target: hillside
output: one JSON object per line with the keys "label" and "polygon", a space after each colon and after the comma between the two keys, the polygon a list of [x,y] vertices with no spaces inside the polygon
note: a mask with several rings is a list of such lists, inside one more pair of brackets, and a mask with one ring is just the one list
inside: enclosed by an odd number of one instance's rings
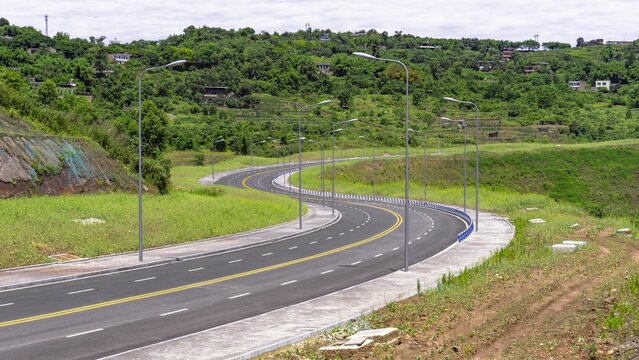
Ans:
{"label": "hillside", "polygon": [[[137,186],[134,180],[120,164],[109,158],[103,150],[83,139],[31,133],[33,129],[28,123],[5,116],[0,116],[0,198],[4,198],[21,195],[45,194],[49,195],[117,190],[133,190]],[[12,131],[21,135],[12,134]]]}

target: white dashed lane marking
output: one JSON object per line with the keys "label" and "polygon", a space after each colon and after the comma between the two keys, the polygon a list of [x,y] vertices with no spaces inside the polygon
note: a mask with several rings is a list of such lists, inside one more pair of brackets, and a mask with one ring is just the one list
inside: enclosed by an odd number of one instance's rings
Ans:
{"label": "white dashed lane marking", "polygon": [[329,270],[319,273],[322,275],[327,274],[333,272],[332,268],[331,270]]}
{"label": "white dashed lane marking", "polygon": [[236,259],[238,260],[233,260],[228,262],[229,264],[232,263],[240,262],[243,260],[241,259]]}
{"label": "white dashed lane marking", "polygon": [[283,286],[295,283],[297,282],[297,280],[294,280],[290,281],[280,284],[282,286]]}
{"label": "white dashed lane marking", "polygon": [[308,244],[312,245],[318,243],[316,242],[318,241],[313,241]]}
{"label": "white dashed lane marking", "polygon": [[249,295],[251,294],[249,293],[245,293],[237,295],[230,297],[228,298],[230,299],[234,299],[242,297]]}
{"label": "white dashed lane marking", "polygon": [[146,278],[134,280],[134,282],[142,282],[152,280],[157,278],[155,277],[150,277]]}
{"label": "white dashed lane marking", "polygon": [[192,272],[199,271],[205,269],[202,267],[199,268],[189,269],[188,272]]}
{"label": "white dashed lane marking", "polygon": [[262,257],[271,255],[274,253],[272,252],[268,252],[270,253],[266,253],[261,255]]}
{"label": "white dashed lane marking", "polygon": [[78,336],[84,335],[97,332],[104,330],[103,328],[98,328],[100,329],[95,329],[79,333],[68,335],[67,334],[66,338],[72,338]]}
{"label": "white dashed lane marking", "polygon": [[92,288],[88,289],[86,289],[70,292],[66,293],[69,295],[81,293],[92,291],[94,291],[94,289]]}
{"label": "white dashed lane marking", "polygon": [[288,248],[289,250],[293,250],[298,248],[298,246],[293,246]]}
{"label": "white dashed lane marking", "polygon": [[0,307],[11,306],[9,305],[14,305],[14,303],[6,303],[4,304],[0,304]]}
{"label": "white dashed lane marking", "polygon": [[349,264],[353,266],[361,263],[363,261],[356,261],[356,262]]}
{"label": "white dashed lane marking", "polygon": [[396,247],[391,250],[395,251],[399,249],[399,248],[400,247]]}
{"label": "white dashed lane marking", "polygon": [[182,309],[181,309],[165,313],[158,315],[162,317],[186,311],[188,310],[188,308],[184,308]]}
{"label": "white dashed lane marking", "polygon": [[379,257],[383,255],[384,254],[380,253],[378,254],[377,254],[374,256],[375,258]]}

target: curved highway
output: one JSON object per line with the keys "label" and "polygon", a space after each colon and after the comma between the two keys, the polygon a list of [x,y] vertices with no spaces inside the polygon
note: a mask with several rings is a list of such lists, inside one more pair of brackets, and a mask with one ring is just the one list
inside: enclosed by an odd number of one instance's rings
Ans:
{"label": "curved highway", "polygon": [[[184,261],[28,288],[0,292],[0,359],[64,359],[101,357],[192,333],[263,313],[329,293],[399,270],[403,265],[403,244],[402,207],[389,204],[339,200],[335,202],[336,208],[342,215],[339,221],[328,227],[268,244]],[[432,210],[417,208],[411,210],[411,264],[436,254],[455,242],[455,236],[467,226],[458,218]],[[246,171],[223,178],[217,183],[234,186],[245,186],[273,192],[283,192],[272,185],[275,170]],[[305,197],[305,201],[321,202],[321,199]]]}

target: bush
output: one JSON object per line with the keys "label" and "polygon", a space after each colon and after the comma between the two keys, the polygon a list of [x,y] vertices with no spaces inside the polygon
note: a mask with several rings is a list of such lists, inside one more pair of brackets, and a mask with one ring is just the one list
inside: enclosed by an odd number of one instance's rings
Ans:
{"label": "bush", "polygon": [[166,194],[169,192],[170,180],[170,161],[163,158],[154,159],[148,158],[143,158],[142,168],[143,166],[143,176],[145,180],[156,188],[160,194]]}

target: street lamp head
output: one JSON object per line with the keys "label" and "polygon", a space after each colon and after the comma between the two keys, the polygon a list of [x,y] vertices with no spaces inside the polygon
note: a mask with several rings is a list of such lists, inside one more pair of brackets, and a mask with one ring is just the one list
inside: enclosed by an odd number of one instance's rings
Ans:
{"label": "street lamp head", "polygon": [[353,55],[361,57],[368,59],[377,60],[378,58],[372,55],[366,53],[360,52],[353,52]]}
{"label": "street lamp head", "polygon": [[340,128],[337,128],[339,129],[336,129],[332,131],[333,133],[342,131],[344,129]]}
{"label": "street lamp head", "polygon": [[165,66],[165,67],[170,68],[180,65],[181,65],[187,62],[186,60],[176,60],[178,61],[174,61],[166,65]]}
{"label": "street lamp head", "polygon": [[358,138],[362,139],[366,139],[367,138],[361,135],[359,135]]}
{"label": "street lamp head", "polygon": [[258,143],[261,144],[262,144],[266,142],[266,140],[263,140]]}
{"label": "street lamp head", "polygon": [[447,117],[440,117],[441,120],[446,121],[455,121]]}
{"label": "street lamp head", "polygon": [[443,99],[447,101],[460,102],[460,101],[454,98],[450,97],[444,97]]}
{"label": "street lamp head", "polygon": [[316,104],[316,106],[327,104],[331,102],[331,100],[329,99],[325,100],[324,100]]}
{"label": "street lamp head", "polygon": [[221,138],[223,139],[219,139],[214,142],[214,143],[225,142],[225,139]]}

